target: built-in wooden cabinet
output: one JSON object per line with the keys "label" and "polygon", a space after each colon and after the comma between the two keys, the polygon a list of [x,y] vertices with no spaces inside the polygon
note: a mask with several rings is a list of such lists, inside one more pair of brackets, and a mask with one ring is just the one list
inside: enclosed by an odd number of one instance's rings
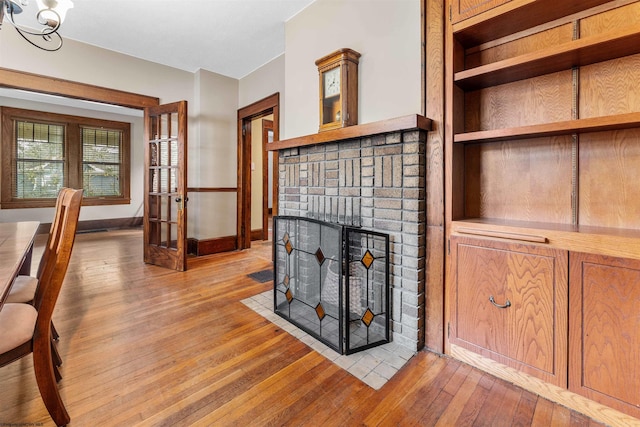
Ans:
{"label": "built-in wooden cabinet", "polygon": [[[540,363],[504,354],[503,343],[484,341],[490,317],[468,318],[470,331],[460,330],[460,312],[466,316],[491,276],[499,281],[513,273],[514,259],[527,262],[539,256],[517,250],[515,258],[511,245],[568,253],[568,257],[589,256],[640,260],[640,74],[640,1],[558,0],[463,1],[449,0],[450,15],[445,38],[445,201],[446,231],[451,244],[447,264],[446,287],[449,311],[447,322],[458,327],[449,337],[447,348],[452,355],[460,347],[542,379],[549,346],[540,353]],[[572,276],[569,287],[572,297],[564,309],[572,313],[567,329],[572,337],[563,357],[569,357],[568,373],[575,378],[578,360],[582,374],[579,387],[570,379],[572,391],[637,417],[638,404],[619,388],[638,387],[612,365],[612,372],[585,373],[595,367],[590,358],[599,351],[616,353],[626,346],[621,335],[611,334],[607,344],[591,341],[601,332],[594,328],[637,316],[638,300],[620,305],[618,313],[600,313],[599,299],[621,290],[621,285],[583,287],[581,308],[574,306],[573,289],[577,279]],[[459,235],[494,243],[501,238],[510,248],[493,252],[482,245],[460,247]],[[608,268],[588,270],[593,280],[606,281],[607,274],[628,275],[623,281],[632,281],[633,272]],[[556,299],[554,309],[537,312],[540,324],[553,321],[558,309]],[[627,331],[636,347],[633,357],[637,358],[640,333],[637,325]],[[518,330],[521,317],[505,318],[506,326]],[[580,334],[587,345],[575,350]],[[556,377],[544,381],[559,385]],[[621,359],[626,365],[635,366],[627,359]],[[609,379],[595,379],[600,373]],[[536,347],[541,343],[529,337]]]}
{"label": "built-in wooden cabinet", "polygon": [[512,0],[452,0],[450,11],[452,22],[456,23],[467,18],[469,18],[508,2]]}
{"label": "built-in wooden cabinet", "polygon": [[582,253],[572,253],[570,259],[571,284],[570,301],[570,320],[571,324],[569,386],[571,390],[584,396],[640,418],[640,261]]}
{"label": "built-in wooden cabinet", "polygon": [[538,246],[454,236],[451,240],[453,271],[453,285],[451,289],[452,311],[450,323],[449,340],[453,343],[499,362],[557,385],[566,387],[567,377],[567,252]]}

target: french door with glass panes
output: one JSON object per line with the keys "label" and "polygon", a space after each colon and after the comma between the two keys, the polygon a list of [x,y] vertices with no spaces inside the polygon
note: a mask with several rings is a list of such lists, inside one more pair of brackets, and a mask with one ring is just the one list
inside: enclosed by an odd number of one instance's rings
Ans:
{"label": "french door with glass panes", "polygon": [[187,101],[180,101],[175,103],[145,108],[145,178],[144,189],[145,193],[144,208],[144,262],[180,271],[186,270],[187,184]]}

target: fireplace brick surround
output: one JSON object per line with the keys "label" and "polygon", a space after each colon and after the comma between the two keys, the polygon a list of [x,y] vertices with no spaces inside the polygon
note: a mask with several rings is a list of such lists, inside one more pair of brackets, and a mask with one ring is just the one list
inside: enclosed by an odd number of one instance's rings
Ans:
{"label": "fireplace brick surround", "polygon": [[390,234],[391,340],[415,352],[424,346],[425,330],[426,206],[426,148],[427,130],[424,126],[382,132],[375,126],[371,134],[344,138],[344,134],[336,130],[337,141],[332,141],[328,132],[321,134],[324,142],[278,149],[279,170],[278,181],[278,215],[307,217]]}

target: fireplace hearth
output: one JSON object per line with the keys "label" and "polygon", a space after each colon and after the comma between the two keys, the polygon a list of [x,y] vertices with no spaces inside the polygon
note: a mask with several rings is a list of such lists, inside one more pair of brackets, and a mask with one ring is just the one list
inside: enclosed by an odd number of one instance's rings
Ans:
{"label": "fireplace hearth", "polygon": [[302,329],[341,354],[349,354],[389,342],[389,235],[382,233],[309,218],[290,216],[275,216],[274,221],[274,312]]}

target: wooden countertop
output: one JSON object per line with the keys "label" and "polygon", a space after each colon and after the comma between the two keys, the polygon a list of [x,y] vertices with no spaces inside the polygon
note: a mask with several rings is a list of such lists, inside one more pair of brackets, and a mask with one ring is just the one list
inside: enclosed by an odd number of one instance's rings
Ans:
{"label": "wooden countertop", "polygon": [[394,132],[415,129],[430,131],[432,120],[420,115],[415,114],[366,124],[351,126],[334,130],[325,131],[320,133],[273,142],[267,145],[267,151],[273,151],[304,146],[364,137]]}

